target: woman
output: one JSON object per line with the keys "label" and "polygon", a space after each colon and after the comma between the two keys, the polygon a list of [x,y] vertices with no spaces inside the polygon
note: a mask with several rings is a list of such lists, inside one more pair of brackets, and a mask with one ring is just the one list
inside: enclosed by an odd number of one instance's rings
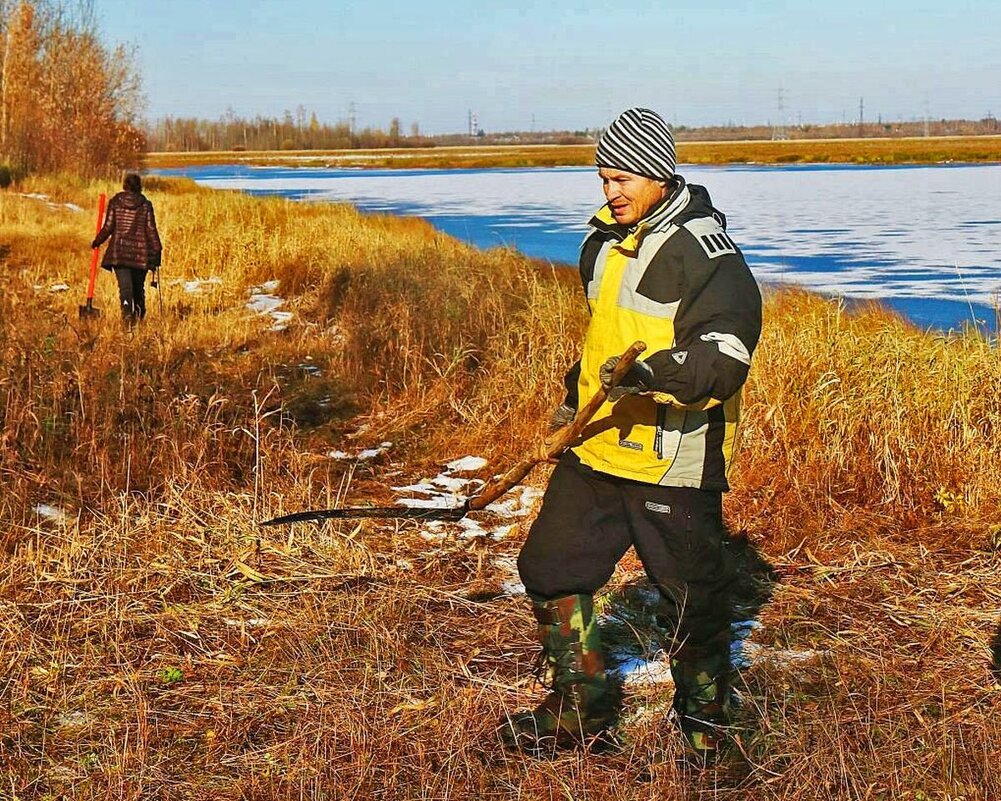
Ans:
{"label": "woman", "polygon": [[160,266],[162,249],[158,233],[152,204],[141,192],[141,177],[131,172],[124,177],[123,191],[115,195],[109,203],[103,226],[91,244],[95,249],[110,238],[110,242],[102,261],[104,269],[113,270],[118,283],[123,320],[130,326],[145,317],[145,280],[147,271],[155,271]]}

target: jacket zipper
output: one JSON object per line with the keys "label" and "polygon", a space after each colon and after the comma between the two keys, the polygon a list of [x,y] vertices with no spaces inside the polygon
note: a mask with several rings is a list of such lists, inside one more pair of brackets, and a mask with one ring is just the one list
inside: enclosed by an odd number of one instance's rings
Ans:
{"label": "jacket zipper", "polygon": [[663,460],[665,458],[664,449],[664,430],[666,423],[666,407],[662,404],[658,404],[657,409],[657,421],[655,434],[654,447],[659,459]]}

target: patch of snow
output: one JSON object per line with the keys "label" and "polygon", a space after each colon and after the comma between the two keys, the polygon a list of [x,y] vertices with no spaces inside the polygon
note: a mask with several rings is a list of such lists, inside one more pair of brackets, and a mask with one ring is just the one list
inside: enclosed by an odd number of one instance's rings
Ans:
{"label": "patch of snow", "polygon": [[523,517],[527,515],[535,503],[542,495],[541,489],[525,486],[520,488],[519,494],[516,487],[501,498],[486,507],[487,510],[503,517]]}
{"label": "patch of snow", "polygon": [[47,504],[39,504],[34,507],[35,513],[40,517],[58,523],[66,523],[69,518],[66,512],[58,507]]}
{"label": "patch of snow", "polygon": [[267,626],[270,622],[270,620],[266,618],[252,618],[244,620],[229,618],[225,618],[224,621],[226,625],[231,627],[246,626],[254,628]]}
{"label": "patch of snow", "polygon": [[498,572],[508,577],[500,582],[501,588],[506,595],[513,596],[520,596],[525,595],[526,590],[520,579],[517,567],[517,559],[513,556],[496,558],[493,563]]}
{"label": "patch of snow", "polygon": [[512,524],[510,525],[502,526],[489,533],[491,537],[496,540],[504,539],[517,529],[516,525]]}
{"label": "patch of snow", "polygon": [[[672,682],[668,656],[653,642],[647,644],[646,648],[657,651],[651,658],[641,642],[630,642],[608,647],[609,662],[616,666],[613,671],[621,676],[625,685],[644,686]],[[819,658],[823,653],[812,649],[777,649],[748,641],[748,637],[755,631],[762,628],[762,624],[754,619],[732,622],[731,664],[738,669],[746,669],[756,663],[769,662],[783,666],[793,666]]]}
{"label": "patch of snow", "polygon": [[285,303],[284,299],[274,295],[268,294],[258,294],[252,293],[246,307],[250,310],[260,314],[267,314],[275,311]]}
{"label": "patch of snow", "polygon": [[19,196],[43,202],[49,208],[54,210],[61,209],[65,209],[77,212],[81,212],[85,210],[78,205],[71,203],[54,203],[48,195],[40,193],[18,193]]}
{"label": "patch of snow", "polygon": [[55,721],[57,727],[62,728],[69,728],[76,729],[83,728],[90,725],[94,721],[93,717],[81,711],[74,711],[57,715]]}
{"label": "patch of snow", "polygon": [[450,471],[455,472],[467,472],[481,469],[488,464],[487,460],[481,457],[471,456],[467,456],[450,462],[446,464],[446,468]]}
{"label": "patch of snow", "polygon": [[624,685],[631,686],[650,686],[668,683],[674,684],[668,660],[662,654],[652,659],[630,658],[623,661],[615,671],[622,679]]}
{"label": "patch of snow", "polygon": [[419,483],[405,486],[394,486],[390,488],[396,492],[418,492],[426,494],[441,494],[432,484]]}
{"label": "patch of snow", "polygon": [[62,283],[52,284],[48,289],[48,291],[53,293],[62,292],[66,291],[70,289],[69,285]]}
{"label": "patch of snow", "polygon": [[431,480],[434,484],[452,492],[457,493],[468,486],[472,481],[468,479],[454,478],[445,474],[441,474]]}
{"label": "patch of snow", "polygon": [[762,628],[762,624],[758,620],[748,619],[731,622],[731,642],[730,651],[731,663],[738,668],[744,668],[749,667],[752,661],[751,652],[755,646],[747,641],[754,631]]}
{"label": "patch of snow", "polygon": [[504,594],[510,596],[522,596],[526,594],[526,590],[523,584],[518,580],[508,580],[501,582],[500,587]]}
{"label": "patch of snow", "polygon": [[353,455],[339,450],[329,451],[327,454],[328,458],[343,461],[347,460],[366,461],[373,459],[387,452],[392,446],[393,442],[383,441],[377,448],[365,449]]}
{"label": "patch of snow", "polygon": [[486,529],[478,522],[467,517],[458,520],[458,525],[464,530],[459,536],[464,539],[468,539],[478,537],[482,537],[494,540],[502,539],[509,535],[516,527],[515,525],[504,526],[491,530]]}
{"label": "patch of snow", "polygon": [[281,283],[277,280],[270,280],[259,286],[252,287],[250,291],[250,297],[245,307],[259,315],[270,315],[274,321],[271,330],[276,331],[282,331],[286,329],[293,316],[292,312],[280,311],[280,307],[284,305],[285,299],[273,294]]}
{"label": "patch of snow", "polygon": [[384,441],[377,448],[367,449],[360,452],[356,458],[360,461],[367,461],[378,457],[387,452],[392,446],[392,442]]}
{"label": "patch of snow", "polygon": [[745,641],[742,646],[743,663],[737,666],[743,667],[762,662],[768,662],[782,666],[791,666],[815,660],[821,657],[823,652],[812,649],[778,649],[751,642]]}
{"label": "patch of snow", "polygon": [[443,496],[425,499],[417,498],[404,498],[398,500],[398,505],[409,508],[440,509],[445,509],[452,508],[456,505],[454,500]]}
{"label": "patch of snow", "polygon": [[489,537],[488,531],[481,526],[478,522],[467,517],[458,520],[458,525],[464,530],[458,536],[463,539],[470,539],[478,537]]}
{"label": "patch of snow", "polygon": [[333,325],[325,331],[326,335],[330,337],[331,343],[334,345],[342,345],[346,340],[346,334],[338,325]]}
{"label": "patch of snow", "polygon": [[220,285],[224,283],[222,278],[214,276],[204,279],[197,279],[186,281],[183,279],[176,279],[170,282],[173,284],[183,284],[183,291],[190,294],[202,294],[202,286],[211,286]]}

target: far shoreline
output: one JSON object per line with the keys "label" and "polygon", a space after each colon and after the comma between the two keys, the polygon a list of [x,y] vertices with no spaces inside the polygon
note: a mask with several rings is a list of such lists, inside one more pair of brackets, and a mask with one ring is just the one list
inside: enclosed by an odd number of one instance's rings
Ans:
{"label": "far shoreline", "polygon": [[[146,168],[165,169],[213,165],[242,164],[249,166],[408,169],[559,167],[586,166],[593,164],[593,145],[484,145],[471,144],[423,148],[401,148],[358,150],[221,151],[155,152],[146,154]],[[984,164],[1001,163],[1001,135],[798,140],[682,141],[678,143],[678,162],[703,165],[752,164],[911,165],[955,163]]]}

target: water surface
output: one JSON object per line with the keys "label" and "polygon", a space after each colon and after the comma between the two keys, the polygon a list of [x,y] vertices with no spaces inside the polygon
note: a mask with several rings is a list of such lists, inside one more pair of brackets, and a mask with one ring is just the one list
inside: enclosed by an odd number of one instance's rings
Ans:
{"label": "water surface", "polygon": [[[799,284],[819,292],[862,300],[879,300],[924,327],[959,328],[974,321],[992,330],[996,323],[994,310],[1001,288],[1001,165],[865,166],[783,166],[731,165],[717,167],[681,165],[678,170],[690,182],[707,186],[716,206],[727,215],[728,229],[760,282]],[[469,170],[383,170],[225,165],[159,171],[163,174],[187,175],[203,185],[260,194],[275,194],[312,202],[350,202],[364,211],[420,216],[449,234],[481,247],[510,246],[532,256],[574,265],[587,220],[603,200],[595,171],[590,168],[481,169]]]}

